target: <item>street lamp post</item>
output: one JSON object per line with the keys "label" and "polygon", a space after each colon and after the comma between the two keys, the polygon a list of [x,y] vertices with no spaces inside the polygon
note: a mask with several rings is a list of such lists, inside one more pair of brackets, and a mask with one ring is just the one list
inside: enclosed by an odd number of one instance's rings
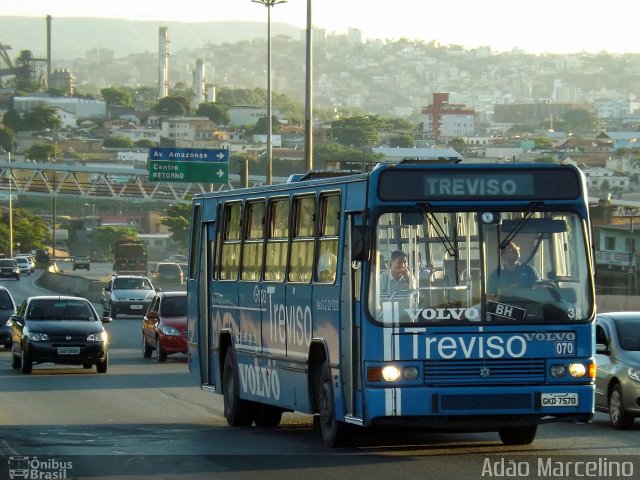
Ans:
{"label": "street lamp post", "polygon": [[312,0],[307,0],[307,15],[306,38],[306,81],[305,104],[305,153],[306,167],[309,172],[313,169],[313,84],[312,80],[313,76],[313,66],[312,20]]}
{"label": "street lamp post", "polygon": [[250,0],[254,3],[258,3],[266,6],[268,11],[267,26],[267,158],[268,164],[267,168],[266,183],[271,186],[272,183],[272,168],[273,164],[272,145],[272,105],[271,82],[271,7],[277,4],[286,3],[287,0]]}

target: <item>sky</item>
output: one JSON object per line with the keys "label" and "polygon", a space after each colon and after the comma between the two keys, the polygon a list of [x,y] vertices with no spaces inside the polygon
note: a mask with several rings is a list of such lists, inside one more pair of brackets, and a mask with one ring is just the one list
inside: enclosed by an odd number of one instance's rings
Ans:
{"label": "sky", "polygon": [[[310,0],[312,7],[312,24],[331,33],[344,33],[350,28],[360,29],[365,39],[420,39],[426,41],[436,40],[443,44],[461,45],[466,48],[488,46],[498,53],[518,48],[528,53],[570,53],[583,52],[640,53],[640,2],[636,0],[535,0],[528,2],[517,0]],[[267,7],[248,0],[181,0],[177,1],[117,0],[33,0],[5,1],[0,6],[0,16],[63,17],[94,17],[157,21],[267,21]],[[271,8],[271,20],[305,28],[307,20],[307,0],[288,0]]]}

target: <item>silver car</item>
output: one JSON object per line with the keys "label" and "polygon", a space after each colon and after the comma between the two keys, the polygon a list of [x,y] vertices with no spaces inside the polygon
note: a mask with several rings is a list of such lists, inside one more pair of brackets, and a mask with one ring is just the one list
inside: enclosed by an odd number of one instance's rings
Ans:
{"label": "silver car", "polygon": [[107,286],[102,290],[101,301],[103,309],[105,315],[115,319],[118,314],[123,314],[141,316],[145,315],[153,298],[156,294],[156,290],[148,278],[141,275],[115,275],[111,279]]}
{"label": "silver car", "polygon": [[611,425],[619,429],[629,429],[633,426],[635,417],[640,416],[640,312],[613,312],[596,315],[596,362],[597,366],[596,383],[596,410],[609,413]]}

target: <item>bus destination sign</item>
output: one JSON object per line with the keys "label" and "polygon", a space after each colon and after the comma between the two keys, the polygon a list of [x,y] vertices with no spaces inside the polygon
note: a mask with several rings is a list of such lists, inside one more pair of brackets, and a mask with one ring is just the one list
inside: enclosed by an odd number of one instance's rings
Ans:
{"label": "bus destination sign", "polygon": [[225,149],[206,149],[188,148],[154,147],[149,150],[149,181],[159,182],[227,183],[228,179],[228,173],[229,151]]}
{"label": "bus destination sign", "polygon": [[452,173],[444,170],[418,171],[397,171],[391,170],[382,173],[378,191],[380,198],[387,201],[456,200],[466,199],[470,200],[543,199],[575,199],[580,193],[580,178],[570,169],[546,170],[512,170],[508,172],[491,169]]}

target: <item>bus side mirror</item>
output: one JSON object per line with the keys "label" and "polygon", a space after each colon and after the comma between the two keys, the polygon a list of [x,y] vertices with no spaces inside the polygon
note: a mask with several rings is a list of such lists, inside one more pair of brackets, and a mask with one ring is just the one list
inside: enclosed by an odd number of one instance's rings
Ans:
{"label": "bus side mirror", "polygon": [[357,261],[367,261],[369,254],[369,232],[367,227],[362,225],[353,225],[351,232],[351,259]]}

